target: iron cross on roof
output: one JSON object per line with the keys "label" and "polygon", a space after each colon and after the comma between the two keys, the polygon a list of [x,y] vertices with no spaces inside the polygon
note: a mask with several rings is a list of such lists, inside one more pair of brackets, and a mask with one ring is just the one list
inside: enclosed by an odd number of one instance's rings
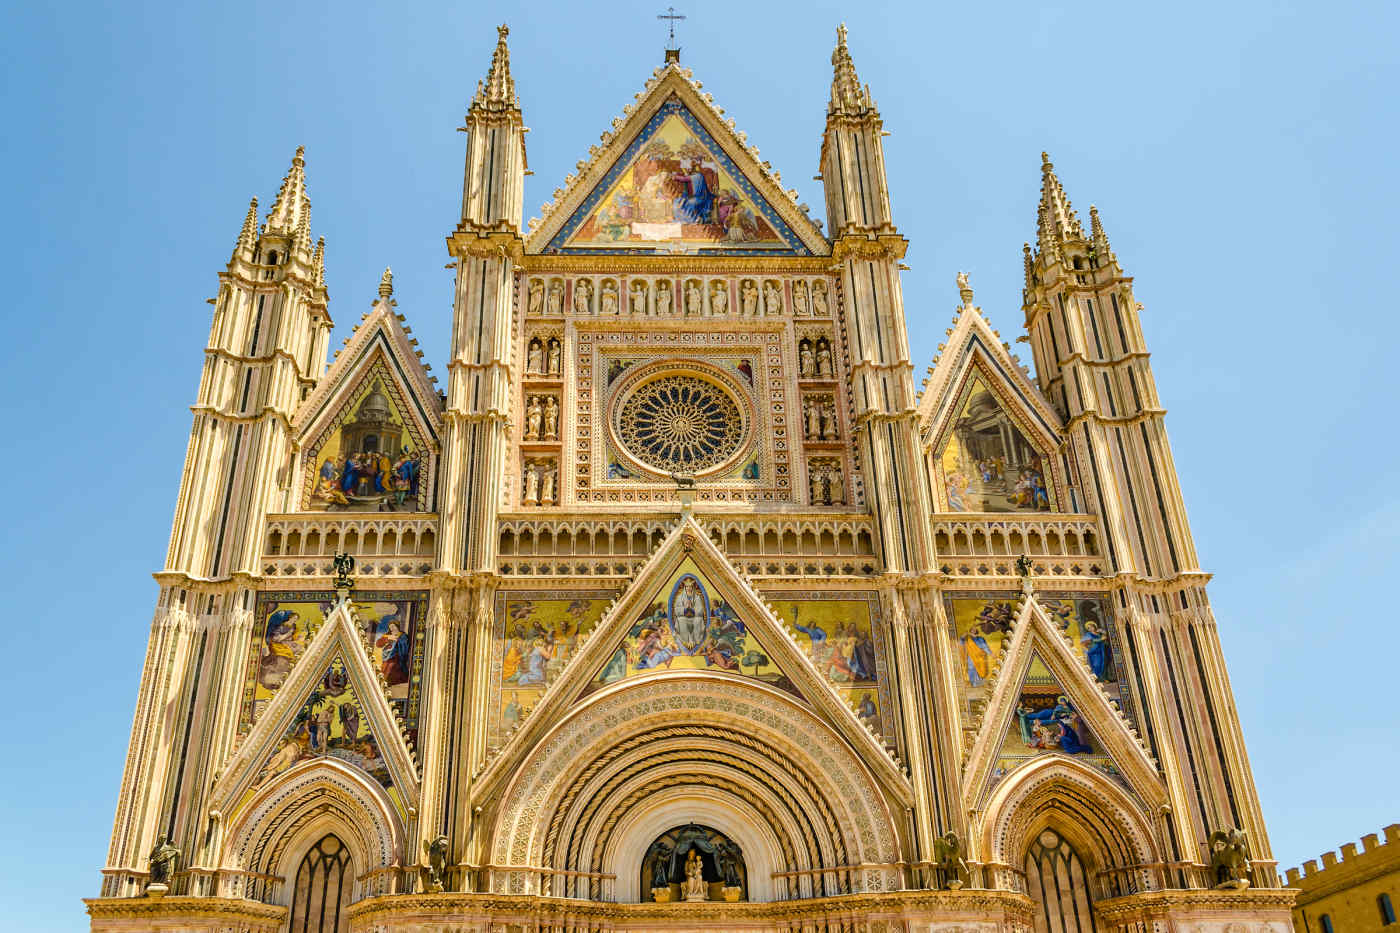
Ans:
{"label": "iron cross on roof", "polygon": [[667,13],[657,15],[658,20],[668,20],[668,41],[665,51],[665,59],[666,63],[679,62],[679,50],[675,42],[675,25],[677,21],[685,20],[686,16],[675,12],[674,7],[668,7]]}

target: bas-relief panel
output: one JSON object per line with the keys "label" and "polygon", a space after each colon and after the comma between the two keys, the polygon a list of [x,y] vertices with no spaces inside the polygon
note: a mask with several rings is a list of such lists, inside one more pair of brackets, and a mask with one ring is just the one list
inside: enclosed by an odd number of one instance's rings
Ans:
{"label": "bas-relief panel", "polygon": [[[257,598],[240,726],[245,733],[285,681],[335,605],[336,594],[325,592],[260,592]],[[428,604],[426,591],[380,592],[357,591],[351,610],[360,632],[388,686],[389,698],[408,730],[410,741],[416,743],[417,724],[422,672],[422,621]]]}
{"label": "bas-relief panel", "polygon": [[774,612],[797,631],[797,640],[818,670],[858,713],[859,717],[883,737],[893,740],[892,705],[885,665],[886,650],[877,594],[806,593],[802,600],[768,599]]}
{"label": "bas-relief panel", "polygon": [[667,100],[547,247],[545,252],[642,253],[673,250],[730,253],[758,252],[807,253],[801,242],[685,106],[675,99]]}
{"label": "bas-relief panel", "polygon": [[576,651],[580,638],[595,627],[613,594],[609,592],[513,592],[497,594],[495,618],[495,637],[492,664],[493,697],[491,707],[496,713],[490,720],[492,742],[496,741],[526,716]]}
{"label": "bas-relief panel", "polygon": [[428,511],[424,470],[428,468],[427,444],[411,421],[405,417],[396,385],[377,366],[343,407],[337,424],[306,456],[309,471],[304,508],[311,510],[348,511]]}
{"label": "bas-relief panel", "polygon": [[948,510],[955,512],[1035,512],[1052,510],[1052,494],[1042,453],[1029,441],[980,376],[974,376],[968,384],[939,459],[943,475]]}
{"label": "bas-relief panel", "polygon": [[344,659],[336,655],[248,789],[250,795],[269,781],[303,761],[324,756],[334,757],[363,770],[388,790],[396,805],[402,810],[402,804],[362,705],[351,682]]}
{"label": "bas-relief panel", "polygon": [[[1038,655],[1033,656],[1022,685],[1015,719],[1005,738],[993,775],[994,781],[1025,760],[1043,752],[1056,751],[1080,757],[1117,778],[1118,771],[1075,710],[1059,684]],[[960,650],[960,668],[968,710],[979,709],[987,703],[987,678],[998,662],[1016,622],[1016,596],[1012,594],[970,594],[966,596],[944,596],[951,631]],[[1117,702],[1131,721],[1135,721],[1131,690],[1122,672],[1120,643],[1110,604],[1100,596],[1068,595],[1057,599],[1040,599],[1040,604],[1069,639],[1105,692]]]}

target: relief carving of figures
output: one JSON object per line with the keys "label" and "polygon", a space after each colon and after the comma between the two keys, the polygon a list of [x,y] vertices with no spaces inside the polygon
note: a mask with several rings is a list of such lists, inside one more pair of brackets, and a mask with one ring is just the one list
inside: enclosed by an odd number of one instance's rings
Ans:
{"label": "relief carving of figures", "polygon": [[723,316],[727,311],[728,290],[727,283],[721,281],[714,283],[711,298],[711,316]]}
{"label": "relief carving of figures", "polygon": [[535,279],[530,282],[528,289],[528,312],[533,315],[537,315],[543,310],[544,290],[543,284],[539,279]]}
{"label": "relief carving of figures", "polygon": [[553,375],[561,375],[561,345],[558,338],[550,338],[548,344],[547,373]]}
{"label": "relief carving of figures", "polygon": [[563,315],[564,289],[562,282],[555,280],[550,284],[547,301],[547,313],[551,315]]}
{"label": "relief carving of figures", "polygon": [[741,302],[742,314],[746,316],[758,316],[758,306],[759,295],[757,287],[752,280],[744,280],[741,286]]}
{"label": "relief carving of figures", "polygon": [[523,504],[529,506],[537,505],[539,501],[539,490],[540,478],[538,470],[533,462],[527,462],[523,477]]}
{"label": "relief carving of figures", "polygon": [[617,288],[613,282],[607,280],[604,284],[600,294],[600,314],[607,315],[615,315],[619,313],[619,302]]}
{"label": "relief carving of figures", "polygon": [[657,316],[670,316],[672,309],[672,299],[673,297],[670,283],[665,281],[658,283],[655,299],[655,312]]}
{"label": "relief carving of figures", "polygon": [[810,341],[804,338],[799,345],[799,375],[802,377],[809,377],[814,375],[815,367],[815,355]]}
{"label": "relief carving of figures", "polygon": [[794,312],[795,315],[807,315],[808,311],[807,288],[804,282],[795,282],[792,287]]}
{"label": "relief carving of figures", "polygon": [[555,465],[552,460],[544,463],[541,487],[540,504],[545,506],[554,504],[555,499],[556,477]]}
{"label": "relief carving of figures", "polygon": [[547,396],[545,400],[543,414],[543,440],[557,440],[558,436],[559,404],[553,396]]}
{"label": "relief carving of figures", "polygon": [[829,311],[825,286],[822,282],[816,282],[813,287],[812,296],[812,306],[813,314],[817,316],[827,316]]}
{"label": "relief carving of figures", "polygon": [[774,281],[767,281],[764,287],[764,296],[765,314],[769,316],[776,316],[781,315],[783,308],[783,301],[781,289],[778,283]]}
{"label": "relief carving of figures", "polygon": [[579,279],[574,284],[573,307],[575,313],[585,315],[591,313],[591,286],[587,279]]}
{"label": "relief carving of figures", "polygon": [[539,396],[530,396],[526,410],[524,440],[539,440],[542,425],[543,411]]}
{"label": "relief carving of figures", "polygon": [[685,292],[685,316],[700,316],[703,312],[703,295],[698,283],[692,280],[686,283]]}
{"label": "relief carving of figures", "polygon": [[809,488],[812,505],[839,505],[845,503],[845,483],[837,460],[819,459],[809,462]]}
{"label": "relief carving of figures", "polygon": [[630,282],[629,311],[635,315],[644,315],[648,314],[647,287],[645,281],[635,279]]}

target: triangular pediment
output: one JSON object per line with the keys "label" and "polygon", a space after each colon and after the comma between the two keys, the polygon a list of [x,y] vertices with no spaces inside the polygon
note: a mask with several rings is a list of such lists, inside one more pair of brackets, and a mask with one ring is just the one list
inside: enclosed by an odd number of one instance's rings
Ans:
{"label": "triangular pediment", "polygon": [[791,191],[783,191],[778,174],[757,158],[757,152],[690,78],[688,70],[670,64],[658,72],[599,147],[593,147],[577,176],[570,176],[527,239],[527,251],[550,254],[633,255],[662,254],[743,255],[823,255],[830,251],[826,240]]}
{"label": "triangular pediment", "polygon": [[703,671],[719,677],[755,680],[786,692],[808,705],[853,747],[898,797],[911,793],[900,766],[859,713],[817,668],[795,635],[730,563],[694,518],[687,516],[667,535],[627,589],[580,640],[569,663],[505,740],[479,779],[483,787],[507,779],[529,751],[566,717],[571,707],[602,691],[618,691],[676,670]]}
{"label": "triangular pediment", "polygon": [[405,819],[408,808],[417,806],[419,780],[413,758],[379,672],[370,661],[367,648],[357,632],[349,603],[341,603],[331,612],[224,769],[212,795],[222,813],[231,814],[284,773],[306,761],[329,756],[352,766],[383,788]]}
{"label": "triangular pediment", "polygon": [[964,768],[964,801],[969,809],[978,805],[1000,780],[1029,761],[1048,755],[1063,755],[1092,766],[1114,778],[1147,803],[1159,802],[1166,795],[1158,770],[1116,700],[1103,687],[1101,678],[1115,677],[1093,637],[1102,627],[1069,618],[1074,610],[1055,598],[1042,602],[1026,592],[1008,633],[1006,619],[993,620],[1000,638],[963,638],[977,645],[969,657],[986,652],[984,681],[990,688],[986,709]]}
{"label": "triangular pediment", "polygon": [[292,425],[300,446],[296,509],[315,511],[433,511],[442,404],[426,368],[417,358],[421,355],[389,300],[380,300],[360,324],[316,388],[299,409]]}
{"label": "triangular pediment", "polygon": [[923,437],[936,481],[935,498],[938,511],[984,513],[1071,511],[1061,456],[1063,425],[988,325],[978,308],[968,306],[961,311],[942,355],[931,368],[929,385],[918,403]]}

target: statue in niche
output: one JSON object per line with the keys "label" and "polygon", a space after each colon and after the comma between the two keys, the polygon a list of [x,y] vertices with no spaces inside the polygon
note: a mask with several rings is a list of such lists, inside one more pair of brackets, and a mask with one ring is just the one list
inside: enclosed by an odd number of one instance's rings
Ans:
{"label": "statue in niche", "polygon": [[528,290],[528,312],[533,315],[537,315],[543,310],[544,288],[542,283],[539,279],[535,279],[530,282]]}
{"label": "statue in niche", "polygon": [[708,900],[708,886],[703,877],[703,864],[695,849],[691,848],[688,852],[685,865],[685,872],[684,897],[687,902]]}
{"label": "statue in niche", "polygon": [[633,315],[646,315],[648,310],[647,305],[647,286],[643,280],[635,279],[630,282],[629,312]]}
{"label": "statue in niche", "polygon": [[818,342],[817,353],[817,357],[816,376],[829,376],[833,375],[832,366],[832,358],[829,344],[824,337]]}
{"label": "statue in niche", "polygon": [[824,487],[822,474],[814,462],[809,471],[809,484],[810,504],[817,505],[830,504],[824,500]]}
{"label": "statue in niche", "polygon": [[548,345],[547,368],[547,373],[553,375],[561,375],[561,345],[558,338],[550,338]]}
{"label": "statue in niche", "polygon": [[537,505],[539,500],[539,486],[540,478],[538,470],[533,462],[527,462],[523,479],[524,490],[523,501],[525,505],[530,506]]}
{"label": "statue in niche", "polygon": [[813,286],[812,301],[812,307],[814,315],[819,316],[827,316],[829,311],[824,283],[818,282]]}
{"label": "statue in niche", "polygon": [[795,282],[792,287],[792,291],[794,310],[794,315],[807,315],[808,311],[807,288],[804,282]]}
{"label": "statue in niche", "polygon": [[547,313],[551,315],[563,315],[564,288],[560,281],[556,280],[550,286],[547,301]]}
{"label": "statue in niche", "polygon": [[835,439],[835,416],[834,405],[830,402],[823,403],[819,400],[817,403],[820,410],[820,432],[819,436],[821,440]]}
{"label": "statue in niche", "polygon": [[619,312],[619,303],[617,290],[615,285],[610,282],[606,282],[603,287],[600,296],[600,314],[605,315],[617,315]]}
{"label": "statue in niche", "polygon": [[651,886],[653,890],[654,899],[661,900],[662,895],[657,893],[664,890],[665,896],[669,897],[669,875],[673,852],[663,840],[657,840],[648,851],[646,858],[652,858]]}
{"label": "statue in niche", "polygon": [[685,316],[700,316],[703,312],[703,296],[698,282],[692,281],[687,283],[685,290]]}
{"label": "statue in niche", "polygon": [[777,316],[781,314],[783,309],[783,302],[781,289],[778,283],[773,281],[767,281],[764,287],[764,296],[765,314],[769,316]]}
{"label": "statue in niche", "polygon": [[802,377],[808,377],[814,375],[815,363],[815,357],[810,341],[804,338],[799,345],[799,375]]}
{"label": "statue in niche", "polygon": [[543,407],[538,396],[530,396],[526,410],[524,440],[538,440],[540,436],[543,414]]}
{"label": "statue in niche", "polygon": [[836,505],[845,504],[845,489],[841,470],[834,465],[826,471],[825,491],[827,494],[828,504]]}
{"label": "statue in niche", "polygon": [[148,888],[153,887],[168,888],[177,867],[181,853],[179,848],[170,843],[166,834],[160,834],[149,856]]}
{"label": "statue in niche", "polygon": [[587,279],[578,279],[574,284],[573,307],[575,313],[585,315],[591,313],[591,285]]}
{"label": "statue in niche", "polygon": [[527,373],[543,373],[543,347],[538,338],[532,338],[528,346],[527,365]]}
{"label": "statue in niche", "polygon": [[808,440],[821,440],[821,424],[820,405],[813,399],[808,399],[805,405],[806,427],[806,436]]}
{"label": "statue in niche", "polygon": [[655,299],[655,312],[657,316],[669,316],[671,312],[673,296],[670,283],[663,281],[658,284]]}
{"label": "statue in niche", "polygon": [[553,461],[549,461],[544,464],[540,499],[541,505],[551,505],[555,502],[556,471]]}
{"label": "statue in niche", "polygon": [[543,440],[557,440],[558,432],[559,404],[553,396],[546,396],[543,411]]}
{"label": "statue in niche", "polygon": [[741,286],[741,302],[742,314],[746,316],[758,316],[758,301],[759,297],[757,288],[753,280],[744,280]]}
{"label": "statue in niche", "polygon": [[713,288],[711,298],[711,316],[723,316],[727,311],[728,290],[726,282],[716,282]]}
{"label": "statue in niche", "polygon": [[742,863],[742,851],[738,845],[730,841],[721,839],[717,844],[716,863],[726,888],[742,888],[742,881],[739,870]]}

